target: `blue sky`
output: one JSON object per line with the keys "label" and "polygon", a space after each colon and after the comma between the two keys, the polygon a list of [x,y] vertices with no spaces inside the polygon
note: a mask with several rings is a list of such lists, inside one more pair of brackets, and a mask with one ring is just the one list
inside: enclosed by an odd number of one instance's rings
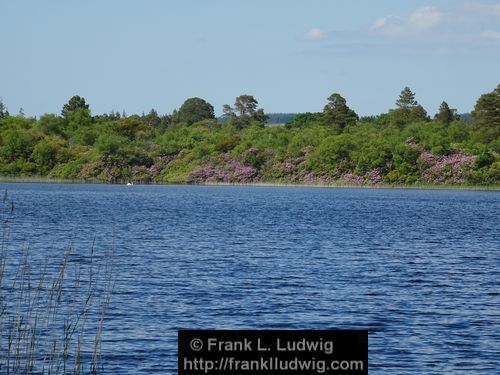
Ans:
{"label": "blue sky", "polygon": [[124,109],[128,114],[147,112],[153,107],[160,113],[169,113],[180,106],[186,98],[197,96],[208,100],[220,115],[223,103],[232,104],[239,94],[252,94],[267,112],[293,112],[320,111],[331,93],[338,92],[346,98],[350,106],[360,115],[379,114],[392,108],[402,88],[408,85],[416,94],[416,99],[433,115],[443,99],[460,112],[470,111],[481,94],[491,91],[500,83],[500,1],[478,1],[324,0],[254,0],[250,1],[206,0],[89,0],[85,1],[51,0],[0,0],[0,31],[2,51],[0,57],[0,97],[13,114],[22,107],[27,115],[38,116],[44,113],[59,113],[62,106],[73,94],[84,95],[94,114]]}

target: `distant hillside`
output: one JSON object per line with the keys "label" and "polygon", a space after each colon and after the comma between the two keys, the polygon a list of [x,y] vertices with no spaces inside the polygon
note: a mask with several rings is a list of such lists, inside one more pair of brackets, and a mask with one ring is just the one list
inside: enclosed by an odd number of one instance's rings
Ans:
{"label": "distant hillside", "polygon": [[473,122],[473,119],[470,113],[465,113],[463,114],[459,114],[460,119],[466,123],[468,123],[468,124]]}
{"label": "distant hillside", "polygon": [[[284,124],[294,119],[298,114],[299,113],[266,113],[266,116],[268,116],[268,119],[266,123],[269,125],[273,125]],[[218,118],[219,122],[225,123],[228,119],[227,115],[223,115]]]}
{"label": "distant hillside", "polygon": [[298,114],[299,113],[266,113],[266,116],[268,116],[267,124],[284,124],[288,122],[293,120]]}
{"label": "distant hillside", "polygon": [[[300,113],[266,113],[266,116],[268,116],[267,125],[276,125],[285,124],[293,120]],[[463,114],[459,114],[460,119],[464,121],[465,123],[469,124],[473,122],[473,119],[469,112]],[[226,122],[228,118],[224,115],[217,118],[221,122]],[[370,120],[374,118],[374,116],[365,116],[360,119]]]}

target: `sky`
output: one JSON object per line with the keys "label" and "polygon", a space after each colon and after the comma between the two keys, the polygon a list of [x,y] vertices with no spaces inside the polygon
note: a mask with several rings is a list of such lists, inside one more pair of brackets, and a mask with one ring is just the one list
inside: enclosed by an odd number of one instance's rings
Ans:
{"label": "sky", "polygon": [[26,115],[39,116],[45,113],[58,113],[72,95],[81,95],[89,103],[93,114],[124,110],[127,114],[147,112],[153,107],[161,114],[170,113],[190,97],[202,97],[213,105],[217,114],[221,114],[223,104],[232,104],[240,94],[253,95],[266,112],[320,112],[334,91],[345,97],[348,105],[360,115],[376,115],[393,108],[401,90],[408,85],[416,94],[416,98],[432,116],[443,100],[461,113],[469,112],[481,94],[492,91],[500,82],[500,1],[434,0],[301,0],[89,0],[83,1],[61,0],[0,0],[0,97],[13,115],[22,107]]}

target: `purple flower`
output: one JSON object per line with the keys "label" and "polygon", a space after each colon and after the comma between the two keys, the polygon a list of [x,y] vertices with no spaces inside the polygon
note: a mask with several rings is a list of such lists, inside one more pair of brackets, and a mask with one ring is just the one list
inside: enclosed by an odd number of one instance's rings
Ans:
{"label": "purple flower", "polygon": [[345,174],[340,178],[340,182],[344,183],[361,185],[364,181],[364,177],[359,175],[357,175],[352,172],[349,172]]}
{"label": "purple flower", "polygon": [[195,183],[216,182],[239,183],[245,183],[258,182],[260,178],[258,171],[252,167],[246,166],[236,160],[232,159],[229,155],[225,154],[218,157],[210,163],[199,168],[190,174],[190,180]]}
{"label": "purple flower", "polygon": [[381,170],[378,167],[367,172],[365,176],[365,179],[367,183],[374,184],[381,182],[383,178]]}
{"label": "purple flower", "polygon": [[459,151],[449,155],[436,155],[424,150],[420,156],[420,160],[421,160],[425,169],[422,171],[422,177],[424,181],[432,183],[462,183],[470,170],[477,157],[473,155],[469,155],[461,151]]}

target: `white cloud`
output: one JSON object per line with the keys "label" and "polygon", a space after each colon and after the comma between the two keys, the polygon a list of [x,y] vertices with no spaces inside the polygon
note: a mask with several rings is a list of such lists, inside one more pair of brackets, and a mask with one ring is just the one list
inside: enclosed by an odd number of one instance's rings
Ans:
{"label": "white cloud", "polygon": [[325,33],[320,29],[318,28],[314,28],[305,33],[305,38],[311,40],[320,40],[324,38],[325,37]]}
{"label": "white cloud", "polygon": [[372,27],[372,30],[379,31],[385,34],[392,35],[399,35],[405,33],[405,22],[403,18],[395,16],[390,15],[388,16],[382,17],[376,20]]}
{"label": "white cloud", "polygon": [[422,29],[427,29],[432,27],[436,25],[440,22],[441,18],[441,14],[436,8],[429,6],[421,8],[410,15],[409,19],[410,23],[416,27]]}
{"label": "white cloud", "polygon": [[488,39],[500,40],[500,32],[496,31],[485,31],[481,33],[480,34],[481,38]]}
{"label": "white cloud", "polygon": [[474,2],[476,3],[468,3],[465,5],[465,9],[467,10],[476,12],[489,15],[500,15],[500,2],[495,4],[486,4],[480,3]]}
{"label": "white cloud", "polygon": [[391,16],[393,15],[382,17],[376,20],[371,29],[388,35],[399,36],[415,33],[432,28],[440,23],[442,15],[435,7],[427,6],[417,10],[407,17]]}
{"label": "white cloud", "polygon": [[387,17],[383,17],[376,20],[372,27],[374,29],[378,29],[383,28],[387,25],[388,21]]}

